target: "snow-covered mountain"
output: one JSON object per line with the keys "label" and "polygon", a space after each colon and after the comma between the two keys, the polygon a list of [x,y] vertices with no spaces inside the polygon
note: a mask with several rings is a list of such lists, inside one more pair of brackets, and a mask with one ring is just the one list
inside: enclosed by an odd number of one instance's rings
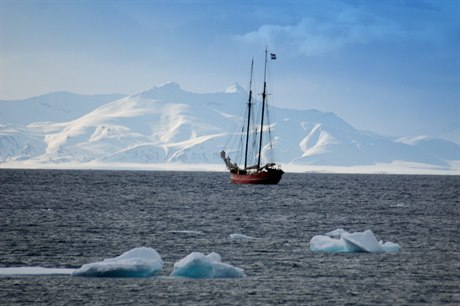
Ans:
{"label": "snow-covered mountain", "polygon": [[[0,161],[4,167],[63,167],[67,164],[94,165],[114,165],[122,163],[147,165],[158,164],[222,164],[219,154],[232,133],[239,133],[234,128],[240,120],[247,94],[237,83],[218,93],[194,93],[183,90],[175,83],[167,83],[124,98],[119,95],[84,96],[67,93],[57,93],[20,101],[1,101]],[[333,113],[326,113],[314,110],[295,110],[278,108],[273,110],[271,130],[275,136],[274,141],[277,162],[304,169],[321,166],[348,167],[404,162],[454,172],[458,171],[459,145],[443,140],[423,137],[396,139],[357,130]]]}
{"label": "snow-covered mountain", "polygon": [[57,92],[22,100],[1,101],[0,116],[2,124],[27,125],[31,123],[48,121],[51,122],[64,122],[72,120],[84,115],[98,107],[125,96],[121,94],[97,95],[79,95],[67,92]]}

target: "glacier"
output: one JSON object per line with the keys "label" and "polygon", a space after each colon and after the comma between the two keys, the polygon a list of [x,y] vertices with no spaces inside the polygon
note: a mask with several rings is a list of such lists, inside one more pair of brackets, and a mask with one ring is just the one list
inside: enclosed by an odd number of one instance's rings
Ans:
{"label": "glacier", "polygon": [[401,248],[397,243],[378,241],[371,230],[366,230],[362,232],[358,232],[350,233],[342,229],[338,229],[322,235],[317,235],[311,238],[310,243],[310,250],[314,252],[339,253],[355,253],[359,252],[374,253],[396,253],[400,252]]}
{"label": "glacier", "polygon": [[200,252],[193,252],[174,264],[174,268],[171,276],[191,278],[241,278],[245,277],[244,270],[226,263],[223,263],[221,257],[218,253],[213,252],[207,255]]}
{"label": "glacier", "polygon": [[101,262],[97,262],[86,264],[72,273],[72,276],[95,277],[132,277],[132,278],[153,276],[160,272],[163,266],[163,262],[160,255],[154,249],[146,247],[138,247],[124,253],[118,257],[105,259]]}

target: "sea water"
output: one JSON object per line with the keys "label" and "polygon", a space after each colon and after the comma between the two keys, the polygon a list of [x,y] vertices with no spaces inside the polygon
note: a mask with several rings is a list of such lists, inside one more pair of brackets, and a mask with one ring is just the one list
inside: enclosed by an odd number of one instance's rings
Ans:
{"label": "sea water", "polygon": [[[17,304],[70,305],[79,304],[128,305],[172,305],[179,304],[224,305],[290,304],[294,305],[379,304],[385,305],[460,304],[460,176],[349,175],[329,174],[286,174],[278,186],[231,185],[227,173],[199,172],[26,170],[2,170],[0,174],[0,268],[42,267],[46,271],[71,271],[87,264],[118,256],[136,247],[154,248],[161,256],[164,266],[158,275],[146,278],[100,278],[40,273],[29,275],[0,273],[0,304]],[[402,249],[396,254],[345,253],[339,254],[311,252],[309,246],[310,238],[340,228],[352,232],[372,231],[378,239],[398,243]],[[193,252],[221,254],[222,261],[243,269],[246,277],[234,279],[191,279],[170,276],[175,263]],[[251,239],[231,239],[232,234],[245,235]]]}

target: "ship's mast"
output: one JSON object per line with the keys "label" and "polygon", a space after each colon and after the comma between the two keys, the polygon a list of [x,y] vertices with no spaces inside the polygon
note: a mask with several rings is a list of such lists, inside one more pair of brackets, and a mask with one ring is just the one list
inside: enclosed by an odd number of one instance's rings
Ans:
{"label": "ship's mast", "polygon": [[259,169],[260,168],[261,158],[262,145],[263,133],[263,127],[265,108],[267,92],[266,89],[267,86],[266,81],[267,61],[267,56],[268,52],[266,47],[265,54],[264,77],[264,84],[262,96],[262,112],[261,116],[260,133],[259,147],[258,158],[257,168]]}
{"label": "ship's mast", "polygon": [[244,169],[248,168],[247,167],[247,161],[248,149],[249,139],[250,119],[251,115],[252,97],[252,83],[253,73],[254,57],[251,62],[251,67],[250,78],[249,89],[248,108],[247,128],[246,135],[246,145],[245,152]]}

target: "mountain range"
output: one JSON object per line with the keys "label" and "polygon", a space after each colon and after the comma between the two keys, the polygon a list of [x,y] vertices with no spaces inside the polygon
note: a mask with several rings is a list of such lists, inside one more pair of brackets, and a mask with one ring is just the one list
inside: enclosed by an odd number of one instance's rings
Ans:
{"label": "mountain range", "polygon": [[[128,96],[119,94],[90,96],[59,92],[23,100],[1,101],[0,114],[0,160],[2,168],[10,167],[29,168],[123,168],[151,169],[157,166],[163,169],[189,169],[191,165],[201,165],[205,169],[225,169],[219,155],[232,134],[239,134],[235,127],[241,120],[248,93],[238,85],[234,84],[221,93],[195,93],[183,90],[178,84],[171,82]],[[445,140],[430,138],[425,136],[397,139],[371,132],[358,130],[336,115],[316,110],[300,110],[272,107],[271,129],[276,161],[286,166],[287,171],[311,171],[419,173],[437,173],[460,174],[460,145]],[[226,148],[227,152],[235,151],[236,147]]]}

